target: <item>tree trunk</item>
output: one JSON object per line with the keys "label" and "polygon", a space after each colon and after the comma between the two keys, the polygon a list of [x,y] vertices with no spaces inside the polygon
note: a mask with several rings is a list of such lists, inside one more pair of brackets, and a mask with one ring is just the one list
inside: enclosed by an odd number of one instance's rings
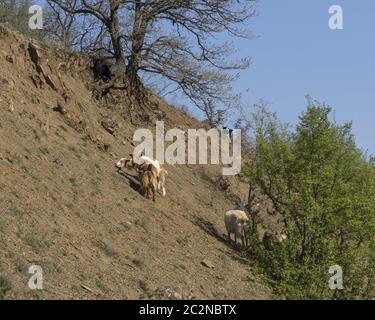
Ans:
{"label": "tree trunk", "polygon": [[125,66],[125,62],[123,50],[121,43],[121,38],[118,13],[119,5],[116,1],[110,1],[110,13],[111,17],[108,28],[110,33],[111,38],[114,52],[115,56],[116,64],[117,65],[119,74],[115,76],[118,76],[124,78],[125,70],[126,70]]}
{"label": "tree trunk", "polygon": [[132,37],[132,45],[130,58],[127,67],[126,74],[129,81],[131,87],[135,90],[137,94],[141,94],[142,83],[138,75],[139,68],[140,66],[142,57],[141,56],[147,29],[147,22],[144,18],[144,13],[141,9],[139,1],[136,6],[133,28]]}

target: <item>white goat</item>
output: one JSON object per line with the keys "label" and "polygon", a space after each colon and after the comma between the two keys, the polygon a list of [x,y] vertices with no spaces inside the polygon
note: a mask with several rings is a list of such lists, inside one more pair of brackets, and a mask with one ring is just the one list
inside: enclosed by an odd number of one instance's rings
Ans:
{"label": "white goat", "polygon": [[241,237],[243,247],[247,246],[247,238],[245,234],[245,228],[244,228],[247,224],[249,220],[249,219],[244,211],[238,210],[230,210],[226,212],[224,216],[224,220],[226,228],[228,235],[229,241],[231,241],[231,234],[234,233],[235,241],[235,245],[237,245],[237,237]]}

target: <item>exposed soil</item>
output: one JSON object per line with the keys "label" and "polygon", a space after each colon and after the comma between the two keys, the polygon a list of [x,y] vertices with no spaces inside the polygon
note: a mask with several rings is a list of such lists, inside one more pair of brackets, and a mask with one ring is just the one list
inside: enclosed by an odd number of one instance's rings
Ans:
{"label": "exposed soil", "polygon": [[[89,84],[93,80],[88,61],[83,57],[65,54],[37,43],[0,26],[0,276],[12,283],[6,299],[133,299],[162,297],[163,287],[170,286],[184,298],[211,299],[267,299],[271,297],[270,290],[254,276],[252,263],[226,242],[223,219],[224,211],[238,207],[238,202],[246,203],[247,184],[239,178],[233,178],[227,191],[220,187],[220,168],[215,166],[181,165],[165,166],[169,173],[166,183],[167,195],[164,199],[159,194],[155,203],[144,198],[138,191],[138,183],[135,171],[125,170],[119,173],[114,164],[121,157],[125,157],[133,151],[132,136],[144,117],[152,129],[156,119],[164,119],[166,126],[183,129],[203,127],[200,123],[184,113],[169,106],[157,97],[151,97],[152,105],[140,113],[125,97],[111,97],[100,102],[93,98]],[[44,289],[39,291],[28,289],[28,267],[33,264],[41,265],[44,272]]]}

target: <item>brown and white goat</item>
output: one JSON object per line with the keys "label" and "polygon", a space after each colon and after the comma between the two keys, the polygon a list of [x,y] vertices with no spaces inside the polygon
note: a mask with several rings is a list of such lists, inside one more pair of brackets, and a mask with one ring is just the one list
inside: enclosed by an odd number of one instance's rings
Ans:
{"label": "brown and white goat", "polygon": [[161,191],[164,198],[166,195],[165,183],[166,175],[169,173],[163,168],[161,168],[159,174],[157,178],[158,184],[158,189],[159,193]]}
{"label": "brown and white goat", "polygon": [[152,195],[152,200],[155,201],[155,197],[157,186],[157,169],[151,164],[147,165],[146,163],[138,168],[138,172],[140,184],[141,192],[145,197],[150,198],[151,198]]}
{"label": "brown and white goat", "polygon": [[130,158],[122,158],[116,163],[116,167],[120,169],[121,168],[133,168],[138,171],[147,171],[148,165],[152,165],[156,169],[157,175],[157,187],[158,191],[162,193],[163,197],[166,197],[166,192],[165,185],[166,175],[169,173],[165,169],[161,167],[160,163],[156,160],[153,160],[145,156],[141,156],[139,159],[139,163],[136,163],[132,154],[129,155]]}

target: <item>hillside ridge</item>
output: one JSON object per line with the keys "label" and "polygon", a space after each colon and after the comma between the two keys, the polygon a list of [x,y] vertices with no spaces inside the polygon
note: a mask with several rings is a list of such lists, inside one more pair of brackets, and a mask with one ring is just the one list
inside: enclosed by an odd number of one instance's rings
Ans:
{"label": "hillside ridge", "polygon": [[[6,299],[140,299],[163,298],[230,299],[267,299],[271,297],[270,291],[253,273],[253,264],[226,242],[223,219],[224,212],[246,202],[247,184],[239,178],[232,177],[228,186],[222,188],[221,167],[210,165],[165,165],[169,173],[166,182],[167,196],[163,199],[159,194],[155,203],[146,199],[139,193],[136,172],[130,170],[116,171],[115,162],[121,157],[126,157],[134,148],[131,136],[140,125],[154,128],[156,120],[163,120],[167,128],[198,128],[204,125],[180,110],[173,108],[149,91],[149,105],[139,109],[122,92],[114,92],[100,101],[94,99],[90,83],[94,82],[89,61],[85,57],[61,51],[23,36],[0,25],[0,151],[0,276],[11,284]],[[27,270],[33,263],[43,267],[44,290],[29,290],[27,285],[30,275]]]}

